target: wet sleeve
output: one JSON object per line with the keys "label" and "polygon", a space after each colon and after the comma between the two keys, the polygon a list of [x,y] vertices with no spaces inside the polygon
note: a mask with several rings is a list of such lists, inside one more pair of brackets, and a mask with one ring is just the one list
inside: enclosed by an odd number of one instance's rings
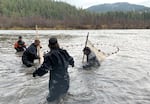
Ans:
{"label": "wet sleeve", "polygon": [[68,61],[70,65],[74,66],[74,61],[73,57],[69,55],[67,51],[65,49],[66,56]]}
{"label": "wet sleeve", "polygon": [[26,48],[26,45],[24,41],[23,43],[23,47]]}
{"label": "wet sleeve", "polygon": [[96,56],[92,56],[94,57],[89,58],[88,62],[89,66],[92,66],[96,60]]}
{"label": "wet sleeve", "polygon": [[94,56],[93,58],[88,60],[86,64],[83,65],[83,68],[88,68],[94,65],[94,60],[95,62]]}
{"label": "wet sleeve", "polygon": [[88,68],[92,66],[91,64],[87,63],[83,65],[83,68]]}
{"label": "wet sleeve", "polygon": [[29,50],[30,54],[32,54],[36,60],[37,59],[40,57],[37,55],[37,51],[36,47],[30,47]]}
{"label": "wet sleeve", "polygon": [[69,59],[69,64],[73,66],[74,66],[74,61],[73,57],[70,56]]}
{"label": "wet sleeve", "polygon": [[17,41],[14,45],[14,48],[18,48],[18,44]]}
{"label": "wet sleeve", "polygon": [[39,76],[43,76],[44,74],[48,73],[49,70],[52,70],[51,66],[51,62],[49,58],[47,56],[46,58],[45,56],[44,61],[40,68],[39,68],[33,73]]}

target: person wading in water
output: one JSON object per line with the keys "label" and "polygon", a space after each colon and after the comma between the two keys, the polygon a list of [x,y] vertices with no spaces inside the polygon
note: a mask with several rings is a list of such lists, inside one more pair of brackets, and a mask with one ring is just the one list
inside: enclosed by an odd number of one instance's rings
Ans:
{"label": "person wading in water", "polygon": [[21,52],[25,51],[26,47],[25,43],[22,39],[22,36],[20,36],[19,35],[18,40],[14,45],[14,49],[15,48],[17,52]]}
{"label": "person wading in water", "polygon": [[95,67],[100,66],[100,63],[96,56],[94,52],[92,51],[91,50],[89,47],[85,47],[83,50],[83,52],[87,57],[87,61],[83,66],[84,69],[87,69],[91,67]]}
{"label": "person wading in water", "polygon": [[22,56],[22,60],[23,64],[27,66],[28,67],[30,67],[34,65],[34,61],[35,59],[39,59],[40,58],[37,54],[37,47],[40,46],[41,48],[40,44],[40,40],[36,39],[34,42],[34,43],[31,44],[24,52]]}
{"label": "person wading in water", "polygon": [[50,38],[48,47],[50,48],[50,52],[47,53],[44,57],[44,61],[42,65],[38,69],[33,72],[33,77],[39,76],[43,76],[45,74],[49,72],[50,73],[49,80],[49,93],[47,97],[47,101],[50,102],[56,101],[62,96],[66,94],[69,88],[69,80],[70,82],[68,71],[68,67],[70,64],[73,68],[74,66],[74,61],[73,57],[70,56],[66,50],[60,48],[58,42],[57,43],[57,38]]}

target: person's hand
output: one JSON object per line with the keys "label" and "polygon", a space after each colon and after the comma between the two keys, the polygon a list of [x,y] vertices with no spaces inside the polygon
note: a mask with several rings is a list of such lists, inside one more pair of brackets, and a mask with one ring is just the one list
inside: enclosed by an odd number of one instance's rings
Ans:
{"label": "person's hand", "polygon": [[74,63],[73,62],[72,67],[74,67]]}
{"label": "person's hand", "polygon": [[36,77],[36,72],[33,72],[33,77]]}

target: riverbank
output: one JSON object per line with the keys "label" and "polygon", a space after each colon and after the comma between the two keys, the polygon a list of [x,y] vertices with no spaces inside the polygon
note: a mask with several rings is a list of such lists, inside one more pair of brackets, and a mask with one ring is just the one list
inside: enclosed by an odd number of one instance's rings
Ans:
{"label": "riverbank", "polygon": [[[49,27],[42,27],[38,26],[38,30],[94,30],[92,29],[96,30],[97,28],[97,30],[102,29],[150,29],[150,28],[146,27],[141,27],[143,28],[138,27],[134,28],[136,27],[129,27],[131,28],[123,27],[118,27],[116,26],[112,27],[102,26],[100,27],[99,25],[99,27],[87,25],[83,26],[76,26],[72,27],[74,26],[68,27],[63,26]],[[35,27],[10,27],[8,28],[0,28],[0,30],[35,30]]]}

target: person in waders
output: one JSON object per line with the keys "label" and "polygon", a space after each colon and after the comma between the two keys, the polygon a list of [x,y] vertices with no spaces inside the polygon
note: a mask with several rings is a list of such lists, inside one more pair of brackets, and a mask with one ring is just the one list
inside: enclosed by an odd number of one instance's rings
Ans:
{"label": "person in waders", "polygon": [[15,48],[17,52],[21,52],[25,51],[26,47],[25,43],[22,39],[22,36],[20,36],[19,35],[18,40],[14,45],[14,49]]}
{"label": "person in waders", "polygon": [[33,77],[39,76],[43,76],[45,74],[49,72],[50,73],[49,78],[49,93],[46,99],[47,99],[48,102],[52,102],[58,100],[59,100],[60,97],[66,94],[69,88],[69,80],[68,67],[70,64],[73,68],[74,66],[74,61],[73,57],[70,56],[66,50],[60,48],[58,42],[57,43],[57,38],[53,38],[53,37],[49,39],[49,43],[48,47],[50,48],[50,52],[49,52],[45,55],[44,56],[44,61],[42,65],[36,70],[33,73]]}
{"label": "person in waders", "polygon": [[95,54],[89,47],[85,47],[83,50],[83,52],[87,57],[87,62],[83,65],[83,69],[87,69],[91,67],[99,67],[100,65],[100,63]]}
{"label": "person in waders", "polygon": [[40,44],[40,40],[36,39],[35,39],[34,43],[31,44],[24,52],[22,56],[22,60],[23,64],[27,66],[28,67],[30,67],[34,65],[34,61],[35,59],[39,59],[40,58],[37,54],[37,47],[40,46],[41,48]]}

